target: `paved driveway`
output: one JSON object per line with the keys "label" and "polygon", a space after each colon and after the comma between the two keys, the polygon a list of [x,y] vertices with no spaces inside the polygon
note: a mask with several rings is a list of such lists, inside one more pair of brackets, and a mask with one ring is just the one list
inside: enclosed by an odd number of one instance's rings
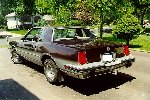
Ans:
{"label": "paved driveway", "polygon": [[41,67],[28,62],[23,64],[13,64],[10,59],[10,54],[7,48],[3,45],[7,45],[7,43],[5,39],[0,39],[0,47],[4,47],[6,48],[0,48],[0,100],[6,99],[9,100],[19,100],[17,99],[26,100],[40,100],[38,99],[47,100],[150,100],[150,54],[141,52],[133,51],[132,50],[132,54],[136,57],[136,61],[134,65],[130,68],[120,70],[119,74],[117,76],[115,75],[104,75],[86,80],[78,80],[73,78],[67,77],[65,82],[59,85],[58,86],[49,84],[46,80],[44,75],[43,74],[43,68]]}
{"label": "paved driveway", "polygon": [[43,74],[43,70],[42,67],[33,64],[28,62],[23,65],[21,64],[13,64],[10,59],[10,54],[7,48],[1,48],[0,51],[0,99],[21,99],[25,100],[29,99],[34,100],[32,99],[39,100],[37,99],[50,100],[149,100],[150,98],[150,54],[132,51],[132,53],[136,58],[136,62],[131,68],[125,69],[120,70],[120,72],[117,76],[113,75],[104,75],[94,78],[86,80],[78,80],[68,77],[66,77],[66,81],[60,85],[56,86],[57,85],[52,85],[47,82]]}

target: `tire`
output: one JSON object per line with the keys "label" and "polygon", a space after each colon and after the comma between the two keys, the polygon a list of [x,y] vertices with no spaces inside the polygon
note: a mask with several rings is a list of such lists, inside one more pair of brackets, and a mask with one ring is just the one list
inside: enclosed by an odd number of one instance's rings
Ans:
{"label": "tire", "polygon": [[12,54],[11,59],[12,60],[14,64],[19,64],[23,62],[23,60],[22,60],[20,55],[15,52],[17,51],[14,50],[10,53]]}
{"label": "tire", "polygon": [[56,65],[54,61],[51,59],[47,59],[45,60],[44,61],[44,73],[48,82],[52,84],[55,83],[57,83],[59,80],[59,70],[58,70]]}

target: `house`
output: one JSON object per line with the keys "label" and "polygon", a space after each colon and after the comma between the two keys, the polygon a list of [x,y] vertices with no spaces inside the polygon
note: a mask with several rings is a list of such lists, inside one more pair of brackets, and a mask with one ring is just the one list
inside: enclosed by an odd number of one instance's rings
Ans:
{"label": "house", "polygon": [[27,29],[32,27],[37,26],[37,22],[42,19],[43,19],[43,16],[38,14],[34,15],[35,16],[25,15],[19,18],[15,13],[11,13],[7,15],[6,14],[7,24],[8,29],[18,29],[23,28]]}
{"label": "house", "polygon": [[20,20],[15,13],[11,13],[7,15],[6,14],[7,24],[8,29],[18,29],[22,24],[20,21]]}
{"label": "house", "polygon": [[38,21],[44,18],[42,17],[44,16],[37,14],[33,16],[27,15],[25,15],[21,17],[22,25],[23,28],[25,29],[29,29],[29,28],[37,26]]}

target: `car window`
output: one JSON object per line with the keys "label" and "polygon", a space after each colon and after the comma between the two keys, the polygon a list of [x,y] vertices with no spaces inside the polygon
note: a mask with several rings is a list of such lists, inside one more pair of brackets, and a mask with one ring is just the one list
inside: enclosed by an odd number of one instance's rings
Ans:
{"label": "car window", "polygon": [[30,31],[28,33],[25,38],[25,40],[33,41],[38,38],[42,36],[40,36],[41,34],[41,29],[39,28],[35,28]]}
{"label": "car window", "polygon": [[55,32],[54,37],[53,35],[54,40],[62,38],[74,38],[74,37],[76,33],[75,31],[77,30],[74,29],[55,29],[54,32]]}
{"label": "car window", "polygon": [[91,33],[90,29],[78,28],[73,28],[69,29],[65,28],[67,29],[63,28],[65,29],[55,29],[54,32],[53,40],[56,41],[63,40],[64,39],[68,39],[66,40],[70,39],[74,39],[76,38],[81,39],[88,38],[92,38],[95,36]]}

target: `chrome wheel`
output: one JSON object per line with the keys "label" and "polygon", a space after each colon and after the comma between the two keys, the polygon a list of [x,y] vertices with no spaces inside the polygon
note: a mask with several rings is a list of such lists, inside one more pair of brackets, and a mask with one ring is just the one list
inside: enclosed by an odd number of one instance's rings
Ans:
{"label": "chrome wheel", "polygon": [[16,51],[12,51],[12,53],[11,60],[16,64],[22,63],[22,61],[20,55],[17,54]]}
{"label": "chrome wheel", "polygon": [[55,62],[50,59],[46,59],[44,62],[44,73],[48,81],[48,82],[53,83],[57,81],[58,79],[58,70],[56,64],[54,63]]}

